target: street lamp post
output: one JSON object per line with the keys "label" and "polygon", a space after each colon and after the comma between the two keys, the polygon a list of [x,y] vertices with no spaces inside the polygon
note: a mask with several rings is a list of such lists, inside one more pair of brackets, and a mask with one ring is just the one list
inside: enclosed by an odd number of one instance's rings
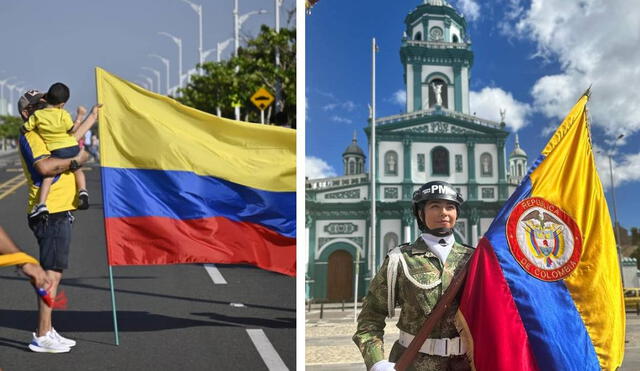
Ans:
{"label": "street lamp post", "polygon": [[[199,63],[201,67],[204,62],[205,56],[203,50],[203,32],[202,9],[202,5],[198,5],[188,0],[181,0],[190,5],[193,10],[197,13],[199,22],[199,45],[198,49],[199,55]],[[200,67],[200,74],[202,74],[202,70]]]}
{"label": "street lamp post", "polygon": [[146,70],[152,72],[156,77],[157,82],[156,89],[155,89],[157,93],[160,93],[161,88],[160,75],[160,71],[157,70],[149,67],[142,67],[143,70]]}
{"label": "street lamp post", "polygon": [[616,139],[613,146],[613,150],[607,154],[609,163],[611,184],[611,192],[613,208],[616,238],[616,243],[618,254],[619,263],[621,272],[621,277],[623,288],[624,286],[624,278],[622,260],[621,242],[620,238],[619,225],[617,214],[615,194],[615,189],[613,173],[612,158],[613,152],[615,152],[618,140],[622,139],[624,136],[624,134],[620,134]]}
{"label": "street lamp post", "polygon": [[163,35],[168,37],[174,41],[178,47],[178,57],[179,55],[178,64],[179,64],[178,69],[178,74],[179,78],[178,87],[182,87],[182,39],[170,34],[166,32],[159,32],[160,35]]}
{"label": "street lamp post", "polygon": [[169,59],[163,57],[156,54],[149,54],[150,57],[154,57],[159,59],[162,61],[166,68],[166,79],[167,95],[169,95],[170,81],[170,63]]}
{"label": "street lamp post", "polygon": [[[0,81],[0,102],[3,102],[4,100],[4,88],[7,82],[8,82],[13,79],[15,79],[18,77],[12,76]],[[0,107],[0,112],[6,112],[7,107]]]}
{"label": "street lamp post", "polygon": [[[243,23],[251,16],[257,14],[264,14],[268,12],[264,9],[251,11],[239,17],[238,0],[234,0],[235,7],[233,11],[234,19],[234,28],[235,50],[235,55],[238,56],[239,42],[239,31]],[[234,108],[235,110],[235,119],[240,121],[240,107],[236,104]],[[238,68],[235,73],[239,72]]]}
{"label": "street lamp post", "polygon": [[9,95],[7,111],[10,114],[12,114],[14,102],[13,98],[14,94],[13,93],[17,90],[20,85],[24,83],[24,81],[19,81],[12,84],[6,84],[7,87],[9,91]]}
{"label": "street lamp post", "polygon": [[[283,109],[281,106],[281,101],[282,97],[281,90],[281,83],[277,78],[275,84],[276,90],[275,102],[276,112],[277,112]],[[275,0],[275,29],[277,35],[280,31],[280,8],[284,0]],[[275,54],[275,62],[276,70],[278,70],[280,66],[280,57],[279,48],[276,47]]]}
{"label": "street lamp post", "polygon": [[140,80],[135,80],[134,82],[138,84],[144,88],[148,90],[149,90],[149,88],[148,83],[144,82]]}
{"label": "street lamp post", "polygon": [[221,54],[223,50],[227,47],[234,38],[230,38],[222,42],[218,42],[217,45],[216,49],[217,53],[217,62],[221,62]]}
{"label": "street lamp post", "polygon": [[138,75],[138,76],[145,79],[148,82],[150,89],[147,89],[153,91],[154,89],[153,79],[145,75],[141,74]]}

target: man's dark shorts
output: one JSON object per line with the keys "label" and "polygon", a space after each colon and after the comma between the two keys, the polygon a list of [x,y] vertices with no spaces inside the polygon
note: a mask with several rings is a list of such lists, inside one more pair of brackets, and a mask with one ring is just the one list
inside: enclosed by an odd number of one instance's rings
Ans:
{"label": "man's dark shorts", "polygon": [[37,239],[40,249],[40,265],[46,270],[54,270],[61,271],[68,268],[68,263],[69,251],[71,240],[71,226],[73,218],[70,212],[61,212],[49,214],[48,219],[40,219],[36,221],[30,221],[29,226]]}

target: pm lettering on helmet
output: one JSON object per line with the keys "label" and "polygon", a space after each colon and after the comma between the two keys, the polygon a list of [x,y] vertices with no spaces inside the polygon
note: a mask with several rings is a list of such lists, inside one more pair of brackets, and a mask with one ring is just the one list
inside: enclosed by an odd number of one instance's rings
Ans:
{"label": "pm lettering on helmet", "polygon": [[452,189],[443,185],[436,184],[432,184],[430,188],[426,188],[423,192],[423,193],[428,194],[456,194],[456,192]]}

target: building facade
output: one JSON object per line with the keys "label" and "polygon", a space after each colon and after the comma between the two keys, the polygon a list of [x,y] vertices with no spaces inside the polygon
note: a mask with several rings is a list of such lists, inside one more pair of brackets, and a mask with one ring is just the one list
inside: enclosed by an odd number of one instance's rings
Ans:
{"label": "building facade", "polygon": [[[375,151],[376,155],[376,213],[374,226],[371,213],[371,178],[365,171],[365,154],[354,138],[343,154],[344,176],[308,180],[306,186],[306,235],[308,243],[307,292],[310,299],[336,301],[352,299],[356,285],[358,298],[364,296],[369,282],[389,250],[401,243],[413,241],[420,233],[411,211],[411,198],[413,191],[428,181],[441,180],[451,183],[465,198],[454,234],[460,242],[475,245],[508,197],[527,172],[527,157],[516,138],[515,148],[507,159],[505,144],[509,134],[505,129],[505,114],[500,122],[483,119],[469,113],[470,70],[473,58],[465,19],[444,0],[426,0],[407,15],[405,22],[406,27],[399,56],[403,65],[407,100],[405,113],[376,119]],[[364,129],[371,144],[371,119]],[[375,241],[372,241],[372,228],[375,228]]]}

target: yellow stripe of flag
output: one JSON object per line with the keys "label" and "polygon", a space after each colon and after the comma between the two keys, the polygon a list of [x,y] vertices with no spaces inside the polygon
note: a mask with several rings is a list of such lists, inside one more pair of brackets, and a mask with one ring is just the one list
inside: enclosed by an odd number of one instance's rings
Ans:
{"label": "yellow stripe of flag", "polygon": [[102,165],[106,167],[187,171],[200,175],[217,177],[239,184],[267,191],[295,191],[296,159],[295,130],[279,127],[241,122],[218,117],[183,105],[167,97],[149,92],[100,68],[96,68],[98,101],[104,105],[99,114],[100,129],[109,132],[100,139]]}
{"label": "yellow stripe of flag", "polygon": [[616,251],[616,244],[604,193],[596,169],[587,120],[586,105],[588,97],[584,95],[565,119],[542,153],[548,157],[535,170],[531,175],[531,181],[533,185],[531,196],[543,197],[555,205],[560,205],[575,220],[583,239],[582,256],[576,270],[564,280],[590,336],[602,368],[610,371],[621,365],[624,353],[625,317],[620,271]]}

